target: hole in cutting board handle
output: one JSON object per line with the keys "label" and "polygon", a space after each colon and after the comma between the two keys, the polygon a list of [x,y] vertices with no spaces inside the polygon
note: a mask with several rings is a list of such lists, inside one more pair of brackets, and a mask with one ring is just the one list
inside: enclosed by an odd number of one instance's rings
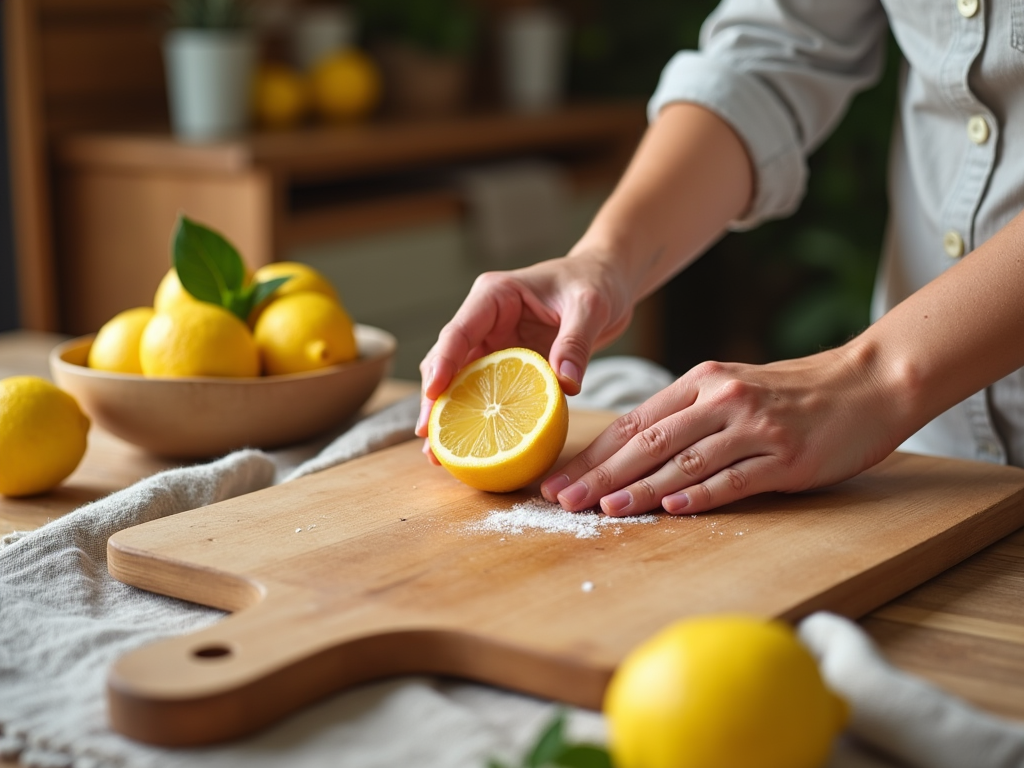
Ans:
{"label": "hole in cutting board handle", "polygon": [[193,651],[192,655],[200,659],[222,659],[234,655],[231,648],[222,644],[215,644],[198,648]]}

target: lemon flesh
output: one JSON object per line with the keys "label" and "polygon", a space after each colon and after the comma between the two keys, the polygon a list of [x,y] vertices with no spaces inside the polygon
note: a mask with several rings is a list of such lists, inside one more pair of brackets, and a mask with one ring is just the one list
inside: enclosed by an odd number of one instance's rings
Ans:
{"label": "lemon flesh", "polygon": [[198,301],[193,304],[184,303],[156,313],[147,325],[140,340],[140,361],[143,375],[157,377],[250,377],[259,375],[259,354],[253,337],[247,325],[226,309],[206,302]]}
{"label": "lemon flesh", "polygon": [[813,657],[786,624],[747,616],[707,616],[676,622],[635,649],[617,669],[606,692],[604,710],[608,720],[611,752],[617,768],[736,768],[741,765],[762,768],[822,768],[828,757],[833,739],[844,726],[849,713],[845,703],[825,687]]}
{"label": "lemon flesh", "polygon": [[449,387],[434,403],[428,424],[428,440],[435,457],[454,477],[477,489],[495,492],[505,492],[519,489],[537,480],[553,466],[564,445],[568,428],[568,407],[555,375],[544,358],[532,350],[513,348],[492,353],[471,363],[458,373]]}
{"label": "lemon flesh", "polygon": [[15,376],[0,381],[0,494],[8,496],[26,496],[42,493],[55,487],[73,472],[85,453],[90,422],[73,397],[46,380],[30,376]]}
{"label": "lemon flesh", "polygon": [[279,375],[312,371],[352,360],[359,356],[352,320],[338,303],[319,293],[304,292],[284,296],[273,300],[262,312],[254,329],[254,335],[259,351],[263,373],[270,375]]}
{"label": "lemon flesh", "polygon": [[101,327],[89,350],[87,363],[90,368],[119,373],[142,374],[142,369],[139,354],[140,341],[143,331],[156,312],[150,307],[137,307],[119,313]]}

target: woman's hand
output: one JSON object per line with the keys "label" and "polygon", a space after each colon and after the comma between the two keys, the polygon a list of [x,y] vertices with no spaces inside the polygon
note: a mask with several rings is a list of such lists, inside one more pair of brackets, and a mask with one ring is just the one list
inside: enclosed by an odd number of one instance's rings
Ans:
{"label": "woman's hand", "polygon": [[437,341],[421,363],[422,403],[415,434],[425,438],[427,420],[434,400],[446,389],[457,372],[468,363],[492,351],[517,346],[528,347],[546,356],[567,395],[577,394],[592,352],[610,342],[624,331],[631,319],[633,302],[623,280],[598,252],[580,252],[578,248],[570,256],[543,262],[518,270],[485,273],[477,278],[468,296],[454,317],[442,330]]}
{"label": "woman's hand", "polygon": [[660,508],[674,514],[702,512],[763,491],[798,491],[834,483],[852,476],[885,458],[903,440],[896,400],[884,394],[890,390],[881,376],[875,375],[870,353],[852,342],[845,347],[804,358],[765,365],[702,363],[632,412],[619,418],[558,474],[541,484],[544,497],[573,512],[599,505],[606,514],[618,516],[637,514]]}

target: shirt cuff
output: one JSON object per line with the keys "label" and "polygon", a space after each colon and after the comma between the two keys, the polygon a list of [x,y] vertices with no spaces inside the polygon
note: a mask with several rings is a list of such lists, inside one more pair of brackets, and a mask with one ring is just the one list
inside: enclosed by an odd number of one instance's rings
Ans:
{"label": "shirt cuff", "polygon": [[709,109],[730,124],[745,144],[755,170],[755,190],[753,202],[742,218],[730,223],[730,230],[751,229],[767,219],[785,216],[796,210],[805,193],[807,168],[791,116],[766,85],[755,76],[732,68],[708,55],[686,50],[675,55],[664,69],[657,88],[648,104],[648,119],[653,123],[664,106],[676,102],[694,103]]}

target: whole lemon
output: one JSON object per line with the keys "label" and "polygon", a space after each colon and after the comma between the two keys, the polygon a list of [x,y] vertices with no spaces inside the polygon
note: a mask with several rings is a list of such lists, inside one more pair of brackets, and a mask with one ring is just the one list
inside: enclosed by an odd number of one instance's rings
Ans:
{"label": "whole lemon", "polygon": [[355,49],[348,49],[327,56],[320,60],[310,74],[310,92],[313,105],[323,117],[333,120],[345,120],[366,117],[376,108],[381,96],[381,77],[375,62],[364,53]]}
{"label": "whole lemon", "polygon": [[17,376],[0,380],[0,494],[10,496],[26,496],[44,492],[56,486],[74,471],[85,453],[90,422],[73,397],[46,380],[31,376]]}
{"label": "whole lemon", "polygon": [[252,282],[259,283],[282,277],[291,278],[279,287],[269,298],[255,307],[249,316],[249,324],[254,326],[262,311],[273,301],[287,295],[304,292],[319,293],[340,304],[339,296],[330,281],[315,268],[300,262],[281,261],[271,263],[257,269],[252,277]]}
{"label": "whole lemon", "polygon": [[617,768],[818,768],[827,760],[833,739],[844,726],[849,713],[846,704],[825,687],[814,659],[787,624],[741,615],[695,617],[672,624],[633,650],[616,671],[605,694],[604,710],[608,720],[611,753]]}
{"label": "whole lemon", "polygon": [[302,119],[308,104],[308,94],[306,81],[299,73],[287,66],[279,64],[264,64],[258,70],[254,79],[253,90],[253,108],[258,121],[263,125],[273,128],[286,128],[294,125]]}
{"label": "whole lemon", "polygon": [[338,303],[319,293],[303,292],[285,296],[272,301],[261,314],[253,332],[259,349],[264,374],[275,375],[311,371],[355,359],[358,355],[352,320]]}
{"label": "whole lemon", "polygon": [[121,373],[142,374],[142,369],[139,357],[139,345],[143,331],[155,312],[152,307],[137,307],[119,313],[101,327],[89,350],[87,363],[90,368]]}
{"label": "whole lemon", "polygon": [[195,304],[200,302],[184,288],[179,279],[175,269],[171,268],[163,277],[154,296],[153,307],[156,312],[162,312],[180,304]]}
{"label": "whole lemon", "polygon": [[205,376],[244,377],[259,375],[259,354],[248,326],[228,310],[210,303],[197,301],[193,304],[183,304],[156,313],[145,328],[140,341],[140,360],[143,373],[148,376],[175,377]]}

